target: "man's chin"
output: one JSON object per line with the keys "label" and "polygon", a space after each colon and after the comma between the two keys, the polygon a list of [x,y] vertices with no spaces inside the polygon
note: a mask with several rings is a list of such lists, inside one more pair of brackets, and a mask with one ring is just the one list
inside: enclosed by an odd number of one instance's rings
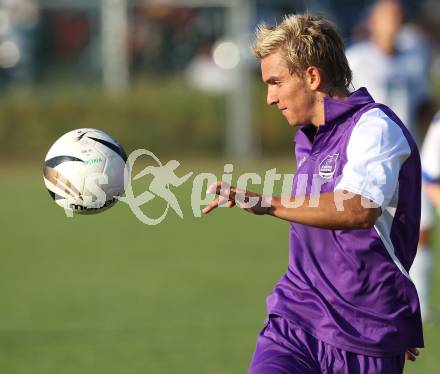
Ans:
{"label": "man's chin", "polygon": [[296,120],[292,118],[288,118],[283,112],[283,115],[285,118],[290,127],[302,126],[303,125]]}
{"label": "man's chin", "polygon": [[299,124],[299,123],[295,121],[291,121],[287,120],[288,125],[292,127],[301,126],[301,124]]}
{"label": "man's chin", "polygon": [[289,120],[287,117],[286,120],[289,126],[294,127],[298,127],[303,126],[310,125],[310,123],[302,122],[297,121],[299,120],[293,120],[295,119]]}

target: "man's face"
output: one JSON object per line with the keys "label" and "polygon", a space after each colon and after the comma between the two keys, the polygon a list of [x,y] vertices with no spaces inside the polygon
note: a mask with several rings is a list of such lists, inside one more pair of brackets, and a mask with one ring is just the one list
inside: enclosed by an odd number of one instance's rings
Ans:
{"label": "man's face", "polygon": [[393,40],[396,38],[402,23],[402,18],[403,18],[401,6],[397,2],[384,0],[380,2],[374,7],[369,19],[369,26],[373,39],[389,39]]}
{"label": "man's face", "polygon": [[270,105],[276,105],[281,111],[290,125],[306,125],[312,123],[314,98],[314,94],[304,79],[290,73],[286,63],[283,58],[280,52],[277,51],[261,59],[262,80],[266,83],[268,88],[267,97],[267,103]]}

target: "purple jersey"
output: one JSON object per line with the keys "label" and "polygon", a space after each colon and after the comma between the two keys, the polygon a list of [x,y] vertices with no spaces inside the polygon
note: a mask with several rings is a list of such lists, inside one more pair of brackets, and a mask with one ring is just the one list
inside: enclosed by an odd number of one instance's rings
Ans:
{"label": "purple jersey", "polygon": [[424,347],[419,302],[415,287],[408,275],[409,269],[415,257],[419,234],[421,173],[419,153],[411,135],[394,113],[384,105],[375,103],[365,88],[361,88],[344,101],[325,98],[325,124],[320,126],[313,140],[308,131],[312,129],[307,125],[299,129],[295,138],[298,169],[294,177],[292,195],[312,195],[341,189],[362,195],[380,205],[382,213],[372,229],[334,230],[317,228],[295,223],[290,223],[290,249],[288,269],[267,299],[268,313],[282,316],[318,339],[343,350],[371,356],[393,356],[401,354],[411,347]]}

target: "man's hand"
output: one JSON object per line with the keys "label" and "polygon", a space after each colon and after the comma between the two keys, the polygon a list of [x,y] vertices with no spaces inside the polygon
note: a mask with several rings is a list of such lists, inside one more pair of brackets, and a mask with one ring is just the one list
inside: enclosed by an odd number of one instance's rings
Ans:
{"label": "man's hand", "polygon": [[221,205],[226,205],[229,209],[236,205],[246,211],[259,215],[270,213],[270,198],[266,198],[259,194],[253,192],[241,190],[226,183],[221,181],[218,181],[208,187],[207,194],[214,194],[219,196],[208,205],[202,209],[203,213],[207,214]]}
{"label": "man's hand", "polygon": [[415,348],[411,348],[407,350],[405,354],[405,359],[411,361],[416,361],[417,357],[420,354],[418,349]]}

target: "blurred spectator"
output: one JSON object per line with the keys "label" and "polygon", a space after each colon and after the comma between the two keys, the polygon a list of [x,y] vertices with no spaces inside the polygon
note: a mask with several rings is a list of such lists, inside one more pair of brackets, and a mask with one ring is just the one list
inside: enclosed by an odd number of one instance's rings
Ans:
{"label": "blurred spectator", "polygon": [[183,7],[165,2],[143,4],[133,9],[130,42],[132,61],[132,67],[135,73],[143,71],[157,73],[169,74],[184,68],[193,58],[207,41],[218,39],[224,32],[224,9],[212,8]]}
{"label": "blurred spectator", "polygon": [[86,12],[76,11],[70,11],[58,12],[54,20],[55,35],[54,36],[55,58],[58,60],[70,60],[80,53],[90,41],[91,37],[91,25]]}
{"label": "blurred spectator", "polygon": [[36,81],[41,82],[56,78],[70,79],[72,77],[77,81],[82,79],[88,82],[99,75],[100,67],[99,23],[97,22],[99,14],[92,7],[81,7],[73,8],[53,6],[41,8],[41,20],[35,36],[36,50],[35,62],[36,68]]}

